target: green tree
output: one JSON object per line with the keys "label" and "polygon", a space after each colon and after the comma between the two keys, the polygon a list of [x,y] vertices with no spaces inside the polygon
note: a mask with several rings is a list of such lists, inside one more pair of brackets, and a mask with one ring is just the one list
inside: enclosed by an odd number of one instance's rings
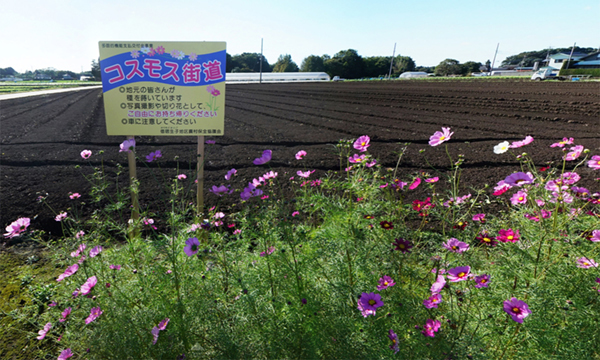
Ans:
{"label": "green tree", "polygon": [[[232,72],[260,72],[260,60],[261,54],[257,53],[243,53],[240,55],[236,55],[232,56],[232,64],[233,62]],[[271,67],[266,58],[263,55],[262,68],[262,72],[271,72]]]}
{"label": "green tree", "polygon": [[402,56],[398,55],[394,60],[393,74],[396,76],[408,71],[415,71],[416,65],[414,61],[411,57],[407,56]]}
{"label": "green tree", "polygon": [[0,77],[13,76],[17,75],[19,73],[11,67],[6,67],[8,68],[0,68]]}
{"label": "green tree", "polygon": [[[572,47],[566,48],[546,49],[540,50],[523,52],[515,55],[509,56],[500,64],[503,66],[514,65],[518,65],[522,63],[522,66],[529,67],[533,66],[534,62],[540,62],[546,59],[547,55],[552,55],[557,53],[561,53],[570,54]],[[584,53],[588,54],[597,51],[597,48],[593,48],[589,47],[585,48],[576,46],[575,45],[574,52],[579,53]]]}
{"label": "green tree", "polygon": [[439,64],[435,67],[434,73],[439,76],[458,75],[463,74],[463,68],[460,64],[458,60],[450,59],[445,59]]}
{"label": "green tree", "polygon": [[97,61],[94,59],[93,58],[91,65],[91,71],[92,75],[97,81],[101,81],[101,68],[100,70],[99,60]]}
{"label": "green tree", "polygon": [[480,67],[484,66],[479,62],[469,61],[462,64],[463,70],[463,75],[469,75],[474,72],[481,72]]}
{"label": "green tree", "polygon": [[299,69],[296,63],[291,59],[291,55],[287,54],[285,55],[280,55],[277,61],[274,65],[272,71],[275,72],[297,72],[300,70]]}
{"label": "green tree", "polygon": [[323,58],[315,55],[311,55],[307,57],[302,61],[300,68],[302,72],[325,72],[325,67],[324,63]]}
{"label": "green tree", "polygon": [[364,64],[364,76],[368,77],[372,77],[387,76],[389,72],[391,57],[377,56],[372,57],[367,57],[363,58]]}
{"label": "green tree", "polygon": [[347,50],[338,52],[332,58],[325,61],[326,72],[331,76],[339,76],[343,78],[352,79],[360,78],[365,76],[365,66],[363,58],[358,54],[356,50],[349,49]]}

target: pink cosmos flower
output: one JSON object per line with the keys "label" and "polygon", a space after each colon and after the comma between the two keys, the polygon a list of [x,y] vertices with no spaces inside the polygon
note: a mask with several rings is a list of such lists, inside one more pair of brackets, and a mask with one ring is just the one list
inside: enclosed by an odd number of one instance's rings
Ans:
{"label": "pink cosmos flower", "polygon": [[186,239],[186,246],[184,247],[184,251],[186,255],[190,257],[194,255],[199,251],[199,247],[200,243],[198,239],[195,237],[191,238]]}
{"label": "pink cosmos flower", "polygon": [[59,213],[55,218],[55,221],[60,222],[63,220],[67,218],[67,213],[65,212],[61,212],[63,213]]}
{"label": "pink cosmos flower", "polygon": [[434,183],[439,181],[439,177],[435,177],[431,178],[425,179],[425,182],[430,183]]}
{"label": "pink cosmos flower", "polygon": [[567,145],[573,144],[574,140],[574,138],[568,138],[564,137],[562,142],[553,143],[550,147],[559,147],[563,148],[566,144]]}
{"label": "pink cosmos flower", "polygon": [[355,149],[361,152],[365,152],[370,145],[369,143],[370,141],[370,137],[366,135],[362,135],[364,136],[361,136],[355,141],[353,145],[354,149]]}
{"label": "pink cosmos flower", "polygon": [[240,198],[241,196],[242,200],[246,201],[252,197],[260,196],[263,194],[263,190],[257,189],[255,185],[251,183],[248,183],[248,185],[240,194]]}
{"label": "pink cosmos flower", "polygon": [[59,322],[65,322],[68,316],[71,312],[72,308],[70,307],[69,307],[65,309],[61,314],[63,318],[58,320],[60,321]]}
{"label": "pink cosmos flower", "polygon": [[93,276],[89,278],[88,279],[81,287],[81,295],[86,295],[91,292],[91,291],[96,284],[97,283],[97,279],[96,276]]}
{"label": "pink cosmos flower", "polygon": [[[278,173],[276,172],[271,171],[266,173],[261,177],[264,179],[265,182],[267,180],[276,178],[278,175]],[[313,169],[313,171],[311,173],[315,171]]]}
{"label": "pink cosmos flower", "polygon": [[235,229],[237,230],[234,230],[233,234],[236,235],[242,234],[240,233],[243,232],[239,229]]}
{"label": "pink cosmos flower", "polygon": [[52,327],[52,325],[51,323],[47,323],[44,327],[43,329],[38,332],[39,336],[36,338],[39,340],[41,340],[45,338],[45,337]]}
{"label": "pink cosmos flower", "polygon": [[17,220],[13,222],[8,226],[6,228],[7,233],[4,234],[5,237],[10,238],[16,237],[18,236],[26,230],[30,224],[30,218],[18,218]]}
{"label": "pink cosmos flower", "polygon": [[86,249],[86,245],[84,244],[80,244],[77,250],[73,252],[70,253],[71,257],[79,257],[81,253],[82,252]]}
{"label": "pink cosmos flower", "polygon": [[133,151],[135,149],[136,143],[135,139],[127,139],[120,144],[120,148],[119,152],[125,152],[129,153]]}
{"label": "pink cosmos flower", "polygon": [[393,279],[389,276],[386,275],[379,279],[379,285],[377,286],[377,290],[381,291],[382,290],[395,285],[395,283]]}
{"label": "pink cosmos flower", "polygon": [[588,161],[587,164],[588,167],[593,169],[596,170],[600,170],[600,155],[595,155],[590,158],[592,159]]}
{"label": "pink cosmos flower", "polygon": [[430,289],[432,295],[439,294],[442,290],[446,284],[446,281],[443,275],[438,275],[436,280],[432,285]]}
{"label": "pink cosmos flower", "polygon": [[80,155],[83,159],[87,159],[92,155],[92,151],[88,150],[83,150],[80,154]]}
{"label": "pink cosmos flower", "polygon": [[61,281],[66,278],[72,275],[78,271],[79,267],[79,265],[78,264],[74,264],[67,268],[63,274],[59,275],[56,281]]}
{"label": "pink cosmos flower", "polygon": [[295,211],[292,213],[292,217],[298,216],[300,213],[297,211]]}
{"label": "pink cosmos flower", "polygon": [[530,136],[526,136],[525,140],[513,142],[509,147],[510,148],[519,148],[525,145],[527,145],[533,142],[534,140],[534,138]]}
{"label": "pink cosmos flower", "polygon": [[225,216],[226,215],[222,212],[217,212],[213,217],[213,218],[218,219],[224,218]]}
{"label": "pink cosmos flower", "polygon": [[297,175],[304,178],[308,178],[314,171],[308,171],[302,172],[300,169],[298,172],[297,170]]}
{"label": "pink cosmos flower", "polygon": [[577,259],[577,267],[586,269],[592,267],[598,267],[599,265],[593,259],[589,259],[585,257],[581,257]]}
{"label": "pink cosmos flower", "polygon": [[152,152],[146,156],[146,160],[147,162],[151,162],[156,160],[162,157],[162,154],[160,150],[156,150],[158,151]]}
{"label": "pink cosmos flower", "polygon": [[306,151],[302,150],[301,150],[295,154],[295,158],[298,160],[302,160],[304,156],[308,155],[307,154]]}
{"label": "pink cosmos flower", "polygon": [[192,52],[193,53],[188,54],[190,55],[188,56],[190,61],[196,61],[197,59],[197,54],[196,54]]}
{"label": "pink cosmos flower", "polygon": [[207,85],[206,91],[210,93],[212,93],[215,89],[213,85],[209,85],[208,87]]}
{"label": "pink cosmos flower", "polygon": [[521,172],[511,174],[504,179],[504,183],[509,185],[512,186],[522,186],[526,184],[530,184],[533,183],[534,179],[532,177],[525,173]]}
{"label": "pink cosmos flower", "polygon": [[65,360],[73,356],[73,354],[70,348],[66,348],[68,349],[63,350],[60,354],[58,358],[58,360]]}
{"label": "pink cosmos flower", "polygon": [[365,166],[368,168],[370,168],[376,165],[377,164],[377,160],[374,159],[370,162],[365,163]]}
{"label": "pink cosmos flower", "polygon": [[[205,144],[209,145],[213,145],[217,143],[216,142],[215,140],[207,140],[206,139]],[[210,92],[212,92],[216,91],[215,90],[213,87],[213,91]]]}
{"label": "pink cosmos flower", "polygon": [[81,197],[82,196],[78,193],[70,193],[69,195],[70,199],[76,199]]}
{"label": "pink cosmos flower", "polygon": [[423,327],[424,329],[425,330],[421,331],[423,335],[430,337],[434,337],[435,336],[435,332],[437,332],[441,326],[441,321],[437,320],[428,319]]}
{"label": "pink cosmos flower", "polygon": [[155,326],[151,331],[151,333],[153,336],[153,340],[152,344],[155,345],[158,339],[160,330],[159,328]]}
{"label": "pink cosmos flower", "polygon": [[563,184],[568,185],[572,185],[579,181],[581,178],[581,176],[575,172],[566,172],[561,175],[561,180]]}
{"label": "pink cosmos flower", "polygon": [[230,170],[229,170],[225,176],[225,179],[229,181],[232,177],[233,176],[237,173],[237,170],[233,168]]}
{"label": "pink cosmos flower", "polygon": [[163,46],[159,46],[156,48],[156,52],[160,55],[164,54],[165,52],[165,48]]}
{"label": "pink cosmos flower", "polygon": [[111,264],[109,267],[110,269],[115,270],[119,270],[121,269],[121,265],[117,265]]}
{"label": "pink cosmos flower", "polygon": [[466,243],[462,242],[455,238],[451,238],[445,243],[443,243],[443,246],[447,249],[452,252],[461,253],[468,250],[470,246]]}
{"label": "pink cosmos flower", "polygon": [[442,302],[442,298],[440,294],[439,293],[435,293],[437,294],[434,294],[427,299],[423,301],[423,305],[428,309],[434,308],[438,308],[438,304]]}
{"label": "pink cosmos flower", "polygon": [[233,191],[234,190],[230,190],[228,186],[222,185],[218,186],[213,185],[211,190],[208,190],[211,192],[220,197],[227,193],[231,194]]}
{"label": "pink cosmos flower", "polygon": [[490,276],[486,274],[482,274],[484,275],[477,276],[476,275],[474,279],[476,283],[475,288],[477,288],[488,287],[489,285]]}
{"label": "pink cosmos flower", "polygon": [[394,352],[395,353],[399,352],[399,347],[397,335],[396,336],[395,332],[391,329],[390,328],[388,336],[391,341],[394,344],[390,345],[390,350],[391,348]]}
{"label": "pink cosmos flower", "polygon": [[366,156],[364,154],[362,155],[355,154],[347,159],[351,163],[361,163],[365,160]]}
{"label": "pink cosmos flower", "polygon": [[269,247],[267,251],[265,252],[261,252],[259,256],[264,257],[271,254],[275,251],[275,248],[273,247]]}
{"label": "pink cosmos flower", "polygon": [[527,192],[523,191],[519,191],[513,195],[510,200],[513,205],[525,204],[527,201]]}
{"label": "pink cosmos flower", "polygon": [[496,240],[506,243],[507,242],[517,242],[520,238],[519,230],[514,231],[510,228],[507,230],[503,229],[499,230],[499,234],[496,238]]}
{"label": "pink cosmos flower", "polygon": [[98,318],[103,313],[100,307],[94,307],[93,309],[92,307],[90,314],[85,320],[85,324],[88,324],[92,322]]}
{"label": "pink cosmos flower", "polygon": [[415,178],[412,184],[408,187],[410,189],[408,190],[413,190],[419,186],[421,182],[421,179],[417,177],[418,178]]}
{"label": "pink cosmos flower", "polygon": [[89,253],[89,257],[92,258],[100,254],[103,250],[102,246],[95,246],[95,247],[91,249]]}
{"label": "pink cosmos flower", "polygon": [[485,214],[475,214],[474,216],[473,214],[472,220],[478,222],[485,223]]}
{"label": "pink cosmos flower", "polygon": [[437,131],[430,137],[429,144],[431,146],[437,146],[446,141],[450,140],[450,139],[454,132],[450,132],[450,128],[442,127],[443,132]]}
{"label": "pink cosmos flower", "polygon": [[188,179],[186,178],[188,177],[184,174],[179,174],[178,176],[177,174],[177,179],[180,180]]}
{"label": "pink cosmos flower", "polygon": [[575,146],[570,148],[571,151],[566,154],[563,158],[566,161],[571,161],[575,160],[580,156],[584,149],[584,146],[582,145],[577,145]]}
{"label": "pink cosmos flower", "polygon": [[590,241],[595,242],[600,242],[600,230],[594,230],[592,231],[592,235],[589,239]]}
{"label": "pink cosmos flower", "polygon": [[501,182],[498,182],[496,187],[494,187],[494,191],[493,195],[497,196],[501,195],[511,188],[512,188],[512,186],[508,184],[503,180],[499,181]]}
{"label": "pink cosmos flower", "polygon": [[167,326],[170,320],[169,318],[166,318],[160,322],[158,326],[158,329],[162,331],[162,330],[166,330],[166,326]]}
{"label": "pink cosmos flower", "polygon": [[365,318],[370,315],[376,315],[376,309],[384,305],[380,295],[373,292],[369,293],[362,293],[361,297],[358,300],[358,308],[362,313]]}
{"label": "pink cosmos flower", "polygon": [[259,158],[254,159],[253,164],[256,165],[262,165],[268,163],[272,158],[272,150],[264,150],[262,156]]}
{"label": "pink cosmos flower", "polygon": [[470,274],[470,269],[469,265],[464,267],[456,267],[448,270],[448,280],[451,282],[457,282],[467,280]]}
{"label": "pink cosmos flower", "polygon": [[504,301],[503,306],[505,312],[511,316],[513,320],[519,323],[523,323],[523,319],[527,317],[531,312],[529,309],[527,304],[523,301],[517,299],[514,297],[509,300]]}
{"label": "pink cosmos flower", "polygon": [[138,58],[139,56],[139,51],[137,50],[132,50],[131,53],[130,52],[132,58]]}

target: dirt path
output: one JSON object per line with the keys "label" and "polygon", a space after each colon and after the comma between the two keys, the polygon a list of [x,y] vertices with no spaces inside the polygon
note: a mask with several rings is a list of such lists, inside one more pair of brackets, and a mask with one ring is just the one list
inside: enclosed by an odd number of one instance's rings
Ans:
{"label": "dirt path", "polygon": [[[412,142],[401,166],[403,177],[418,171],[434,172],[424,162],[418,149],[426,149],[425,154],[432,165],[443,170],[449,163],[443,147],[432,148],[427,144],[429,137],[443,126],[450,126],[455,133],[448,144],[450,154],[455,157],[460,153],[466,156],[463,179],[467,185],[479,187],[486,183],[492,185],[519,167],[509,155],[494,155],[492,147],[504,140],[515,141],[531,134],[536,140],[524,150],[533,155],[537,165],[543,166],[547,160],[559,161],[561,152],[548,146],[563,137],[572,137],[595,154],[600,154],[600,85],[596,82],[534,82],[522,81],[413,81],[295,84],[227,85],[225,136],[213,138],[218,144],[207,147],[206,187],[223,182],[223,174],[235,167],[239,175],[233,183],[238,188],[267,171],[267,167],[255,167],[251,162],[266,149],[273,150],[272,168],[286,179],[300,169],[317,169],[317,176],[329,170],[339,170],[339,160],[333,150],[338,140],[368,134],[372,140],[370,151],[384,167],[395,167],[400,142]],[[74,203],[68,196],[69,191],[84,194],[81,200],[88,201],[89,185],[82,176],[92,171],[78,154],[84,149],[93,150],[92,166],[104,166],[108,173],[115,172],[117,162],[126,165],[126,156],[118,153],[118,145],[124,138],[106,136],[103,105],[100,89],[0,101],[1,156],[0,173],[0,225],[4,227],[19,217],[33,217],[32,226],[56,233],[61,232],[53,213],[35,201],[39,193],[49,193],[48,201],[56,211],[64,211]],[[182,172],[192,178],[196,137],[139,137],[137,150],[140,158],[159,148],[164,154],[159,166],[171,177]],[[155,206],[157,186],[149,168],[140,163],[138,171],[142,185],[141,204]],[[593,191],[600,190],[591,180],[591,171],[583,167],[580,171]],[[293,155],[300,150],[306,150],[308,155],[302,163],[295,160]],[[209,206],[217,202],[215,195],[206,194],[206,200]]]}

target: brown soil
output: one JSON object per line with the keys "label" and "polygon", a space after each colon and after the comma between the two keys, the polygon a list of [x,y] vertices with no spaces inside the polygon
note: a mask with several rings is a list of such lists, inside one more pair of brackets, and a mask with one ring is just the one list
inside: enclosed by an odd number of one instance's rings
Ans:
{"label": "brown soil", "polygon": [[[395,167],[400,143],[412,143],[402,161],[401,176],[405,179],[419,170],[438,175],[423,159],[418,149],[426,149],[425,155],[431,165],[443,172],[448,169],[449,161],[443,145],[433,148],[428,145],[428,138],[443,126],[451,127],[454,134],[448,144],[450,156],[465,155],[463,185],[481,188],[485,184],[492,185],[519,168],[516,160],[508,154],[497,155],[491,150],[498,142],[521,140],[528,134],[535,138],[534,143],[521,149],[532,155],[538,167],[561,158],[561,151],[548,145],[565,137],[572,137],[595,154],[600,154],[600,86],[598,82],[562,82],[494,81],[477,79],[472,81],[416,81],[231,85],[227,86],[225,136],[214,138],[216,145],[207,146],[205,167],[206,189],[215,184],[226,183],[223,177],[229,169],[236,168],[239,174],[232,183],[238,189],[270,169],[266,166],[255,167],[251,162],[266,149],[273,149],[273,159],[269,165],[284,180],[299,170],[316,168],[318,177],[331,170],[339,170],[339,161],[332,146],[342,139],[352,139],[365,134],[371,137],[372,145],[369,149],[383,167]],[[77,202],[68,198],[69,192],[79,192],[84,196],[77,201],[89,202],[89,184],[82,175],[90,175],[92,170],[79,154],[83,149],[92,150],[91,166],[104,166],[107,173],[114,174],[118,162],[125,166],[120,182],[126,184],[127,157],[117,150],[124,137],[106,136],[103,104],[100,89],[10,100],[0,101],[1,149],[0,224],[3,228],[19,217],[32,217],[32,228],[43,229],[55,235],[60,234],[60,226],[54,219],[55,213],[37,202],[38,195],[48,193],[47,201],[55,211],[64,211]],[[137,137],[137,153],[141,158],[159,148],[164,155],[158,165],[170,178],[185,172],[192,183],[197,138],[180,136],[148,137]],[[141,205],[159,212],[157,163],[148,168],[139,161],[138,172],[141,184]],[[595,192],[600,190],[590,169],[585,167],[578,170],[585,180],[583,184]],[[216,204],[219,198],[208,192],[205,196],[208,207]],[[308,154],[302,162],[295,160],[294,153],[304,149]],[[239,200],[231,194],[227,203]],[[84,217],[92,210],[88,207],[83,212]]]}

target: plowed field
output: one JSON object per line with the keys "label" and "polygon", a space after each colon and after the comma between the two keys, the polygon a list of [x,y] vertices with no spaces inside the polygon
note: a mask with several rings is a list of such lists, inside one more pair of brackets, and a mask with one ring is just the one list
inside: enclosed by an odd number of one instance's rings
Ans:
{"label": "plowed field", "polygon": [[[339,170],[339,161],[333,146],[339,139],[351,139],[365,134],[371,137],[372,145],[369,149],[383,167],[395,167],[400,143],[411,142],[400,166],[404,181],[416,172],[426,171],[435,176],[445,172],[449,164],[444,145],[433,148],[428,145],[428,138],[443,126],[451,128],[454,134],[447,144],[451,156],[466,155],[462,180],[465,185],[480,188],[486,183],[492,185],[520,167],[510,154],[495,155],[492,147],[504,140],[521,140],[528,134],[535,138],[534,143],[518,150],[531,154],[539,167],[561,158],[561,151],[548,145],[565,137],[572,137],[595,154],[600,154],[600,82],[546,82],[483,80],[471,81],[415,81],[240,85],[227,85],[225,135],[214,138],[216,145],[206,147],[205,179],[207,187],[225,182],[223,176],[232,167],[239,171],[233,183],[237,189],[269,170],[267,166],[255,167],[251,162],[266,149],[274,150],[270,166],[284,182],[298,170],[315,169],[314,178],[329,170]],[[84,149],[93,150],[91,165],[104,167],[107,173],[114,174],[117,162],[127,166],[126,155],[118,153],[118,146],[125,138],[106,135],[103,104],[100,89],[0,101],[1,151],[0,224],[3,228],[19,217],[32,217],[32,228],[44,229],[56,234],[61,230],[54,220],[54,213],[36,202],[37,195],[48,193],[48,203],[57,211],[65,211],[74,203],[68,196],[69,192],[80,192],[84,201],[89,201],[87,194],[90,187],[82,174],[90,175],[92,171],[79,154]],[[160,149],[164,155],[159,164],[170,177],[185,172],[192,183],[197,137],[138,137],[137,154],[143,159],[149,152]],[[141,183],[141,206],[156,206],[157,184],[150,170],[139,161],[138,172]],[[590,190],[600,191],[590,169],[582,167],[579,171]],[[308,154],[302,162],[295,160],[294,153],[304,149]],[[209,206],[217,203],[217,197],[209,193],[204,196]],[[120,183],[128,182],[124,171]]]}

